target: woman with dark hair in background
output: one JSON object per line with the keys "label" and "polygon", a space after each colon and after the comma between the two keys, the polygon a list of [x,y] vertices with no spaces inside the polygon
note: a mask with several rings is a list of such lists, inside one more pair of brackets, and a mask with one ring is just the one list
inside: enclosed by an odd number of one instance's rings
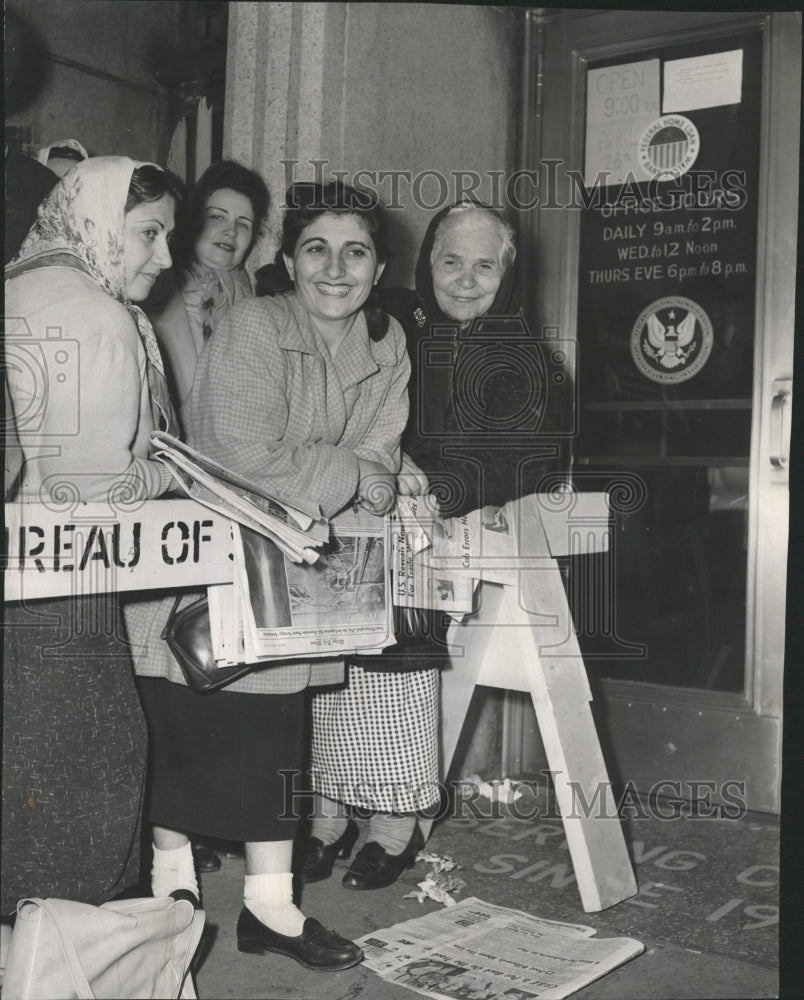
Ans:
{"label": "woman with dark hair in background", "polygon": [[[134,303],[146,298],[158,273],[171,265],[168,243],[180,190],[177,180],[152,164],[138,164],[126,157],[100,157],[82,162],[54,187],[6,274],[6,361],[10,398],[24,456],[19,499],[43,502],[136,500],[158,497],[170,488],[173,479],[161,463],[149,459],[149,433],[157,426],[175,429],[156,339],[145,315]],[[97,905],[139,881],[139,826],[145,775],[147,735],[115,593],[6,604],[4,639],[2,914],[9,915],[22,896],[62,897]],[[54,328],[60,330],[59,351],[52,350]]]}
{"label": "woman with dark hair in background", "polygon": [[262,230],[270,203],[269,192],[259,175],[234,161],[223,161],[210,166],[198,181],[190,197],[188,207],[178,225],[174,270],[159,282],[146,305],[164,356],[171,388],[181,415],[193,382],[196,363],[204,344],[229,308],[253,294],[250,278],[244,265]]}
{"label": "woman with dark hair in background", "polygon": [[[185,413],[192,446],[277,497],[331,517],[355,499],[380,514],[393,502],[401,436],[407,417],[408,362],[401,327],[369,306],[373,288],[382,271],[387,252],[385,219],[378,207],[367,207],[364,196],[340,183],[292,192],[283,223],[282,252],[296,290],[272,298],[247,299],[229,311],[203,348]],[[153,892],[161,896],[180,889],[199,894],[188,833],[245,843],[244,905],[237,926],[238,949],[253,953],[275,952],[322,971],[349,968],[364,957],[357,946],[303,914],[293,903],[291,861],[297,823],[288,776],[301,773],[305,746],[304,697],[307,686],[338,683],[344,678],[342,660],[272,662],[214,693],[199,696],[186,686],[179,666],[159,638],[164,620],[153,614],[143,637],[149,652],[136,665],[154,747],[150,815],[154,828]]]}
{"label": "woman with dark hair in background", "polygon": [[[180,420],[184,424],[184,407],[192,385],[197,361],[204,344],[228,310],[235,304],[254,295],[245,263],[260,235],[269,209],[270,197],[266,185],[257,173],[234,161],[226,160],[209,166],[191,191],[186,209],[177,221],[177,231],[173,246],[174,268],[160,277],[145,305],[159,342],[172,395]],[[200,839],[193,844],[198,871],[209,872],[220,870],[221,861],[213,846]]]}

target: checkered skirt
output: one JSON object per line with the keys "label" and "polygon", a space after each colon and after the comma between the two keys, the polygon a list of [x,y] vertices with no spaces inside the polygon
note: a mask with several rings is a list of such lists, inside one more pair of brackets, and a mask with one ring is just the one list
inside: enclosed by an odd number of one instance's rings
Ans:
{"label": "checkered skirt", "polygon": [[364,809],[393,813],[411,813],[430,807],[439,800],[438,780],[439,758],[438,735],[440,673],[438,668],[394,672],[372,671],[351,663],[349,667],[348,682],[344,687],[317,693],[313,696],[311,774],[314,789],[323,795]]}

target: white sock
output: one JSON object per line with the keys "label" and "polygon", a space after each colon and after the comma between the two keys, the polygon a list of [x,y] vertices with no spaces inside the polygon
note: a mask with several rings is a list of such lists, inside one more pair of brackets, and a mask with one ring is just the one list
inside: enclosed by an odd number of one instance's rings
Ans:
{"label": "white sock", "polygon": [[294,905],[292,897],[292,873],[263,873],[245,876],[244,902],[248,909],[263,923],[276,932],[288,936],[295,937],[301,934],[305,919],[304,914]]}
{"label": "white sock", "polygon": [[154,897],[163,897],[178,889],[186,889],[200,899],[200,895],[191,845],[189,842],[179,848],[163,850],[153,846],[153,863],[151,875],[151,886]]}

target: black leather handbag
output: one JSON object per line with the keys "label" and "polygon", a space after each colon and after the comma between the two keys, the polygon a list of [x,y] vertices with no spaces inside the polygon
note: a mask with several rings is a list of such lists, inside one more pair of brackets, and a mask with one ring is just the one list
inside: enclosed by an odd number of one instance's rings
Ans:
{"label": "black leather handbag", "polygon": [[181,608],[177,607],[182,599],[180,594],[176,599],[161,637],[166,641],[182,670],[188,685],[195,693],[204,694],[214,692],[235,681],[259,667],[264,666],[264,662],[218,667],[213,654],[208,600],[205,596]]}
{"label": "black leather handbag", "polygon": [[438,610],[412,607],[403,607],[394,605],[393,610],[393,619],[395,644],[386,648],[384,652],[413,646],[428,645],[445,647],[446,642],[446,633],[451,620],[450,616]]}
{"label": "black leather handbag", "polygon": [[[204,596],[180,609],[181,594],[176,599],[161,636],[167,643],[180,666],[189,687],[198,694],[206,694],[219,690],[265,664],[261,662],[223,667],[218,666],[213,654],[208,601]],[[371,670],[420,670],[425,664],[418,662],[419,657],[431,658],[435,655],[446,654],[446,634],[451,618],[438,610],[393,606],[393,623],[396,642],[379,652],[360,654],[372,657]]]}

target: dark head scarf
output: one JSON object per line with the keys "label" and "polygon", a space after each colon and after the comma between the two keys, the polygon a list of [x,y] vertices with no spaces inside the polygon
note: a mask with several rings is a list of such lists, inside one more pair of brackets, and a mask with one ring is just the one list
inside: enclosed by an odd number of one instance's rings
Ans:
{"label": "dark head scarf", "polygon": [[[438,227],[447,215],[457,206],[470,202],[479,208],[492,212],[490,207],[473,199],[462,199],[462,201],[446,207],[436,214],[431,220],[420,249],[415,272],[415,287],[428,320],[439,322],[455,322],[455,320],[443,313],[436,300],[433,287],[431,265],[430,259]],[[511,315],[515,288],[515,268],[510,264],[505,270],[495,298],[485,315],[494,316]]]}

